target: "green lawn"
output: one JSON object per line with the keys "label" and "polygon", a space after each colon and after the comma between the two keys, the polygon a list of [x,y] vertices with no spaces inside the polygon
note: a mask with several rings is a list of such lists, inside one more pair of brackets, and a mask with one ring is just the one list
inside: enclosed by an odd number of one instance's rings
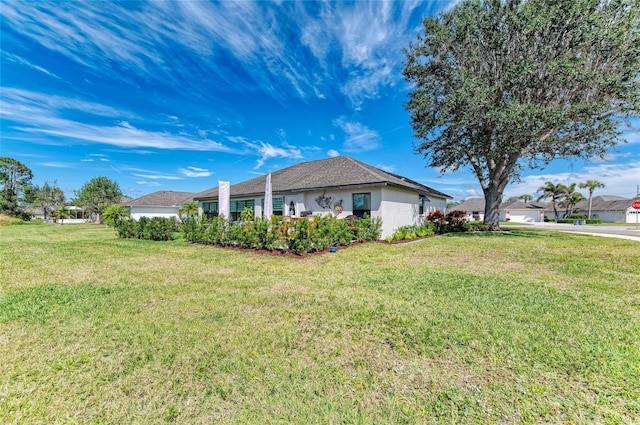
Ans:
{"label": "green lawn", "polygon": [[288,423],[310,424],[479,423],[625,424],[640,423],[640,246],[638,242],[519,228],[510,233],[443,236],[403,245],[367,244],[307,258],[287,258],[172,242],[155,242],[117,239],[113,230],[94,225],[0,226],[0,424],[78,423],[82,424],[215,423],[251,424]]}

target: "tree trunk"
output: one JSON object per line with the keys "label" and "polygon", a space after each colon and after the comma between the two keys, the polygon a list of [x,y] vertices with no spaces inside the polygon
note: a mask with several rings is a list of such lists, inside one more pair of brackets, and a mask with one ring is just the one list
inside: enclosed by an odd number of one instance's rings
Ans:
{"label": "tree trunk", "polygon": [[491,230],[495,229],[499,229],[499,208],[503,198],[503,192],[497,188],[492,186],[490,186],[484,189],[485,203],[485,208],[484,223],[488,225]]}

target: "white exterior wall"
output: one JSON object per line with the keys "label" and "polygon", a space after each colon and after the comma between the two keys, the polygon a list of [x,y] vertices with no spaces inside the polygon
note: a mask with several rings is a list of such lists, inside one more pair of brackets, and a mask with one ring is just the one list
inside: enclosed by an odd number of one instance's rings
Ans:
{"label": "white exterior wall", "polygon": [[[162,217],[169,218],[174,217],[180,220],[179,213],[179,207],[163,207],[141,206],[131,206],[130,209],[131,218],[138,220],[142,217],[146,217],[150,218],[157,217]],[[199,209],[201,212],[201,205]]]}
{"label": "white exterior wall", "polygon": [[[509,210],[509,216],[510,222],[516,222],[527,223],[540,222],[544,221],[544,212],[538,211]],[[507,221],[506,210],[501,210],[499,216],[499,220],[503,222]]]}
{"label": "white exterior wall", "polygon": [[[296,214],[298,217],[301,211],[312,211],[314,215],[325,215],[330,213],[329,210],[321,208],[315,200],[319,196],[323,195],[327,197],[332,197],[334,206],[341,201],[343,210],[340,214],[335,215],[339,218],[344,218],[353,214],[353,199],[352,195],[355,193],[371,193],[371,218],[380,217],[381,191],[381,187],[367,187],[367,188],[344,190],[326,191],[327,192],[319,191],[307,192],[294,195],[289,195],[284,198],[287,206],[292,199],[296,205]],[[332,212],[335,214],[335,208]]]}
{"label": "white exterior wall", "polygon": [[636,210],[632,208],[629,208],[626,212],[626,223],[640,223],[640,210]]}
{"label": "white exterior wall", "polygon": [[623,223],[628,222],[629,216],[630,215],[635,223],[635,217],[631,214],[629,214],[625,211],[592,211],[591,218],[599,219],[603,221],[609,223]]}
{"label": "white exterior wall", "polygon": [[396,229],[405,225],[420,224],[426,215],[437,210],[446,214],[446,200],[429,196],[430,202],[425,202],[423,216],[419,215],[419,206],[420,198],[416,192],[407,191],[391,187],[384,187],[381,191],[382,195],[381,208],[381,216],[383,220],[382,229],[382,240],[392,235]]}

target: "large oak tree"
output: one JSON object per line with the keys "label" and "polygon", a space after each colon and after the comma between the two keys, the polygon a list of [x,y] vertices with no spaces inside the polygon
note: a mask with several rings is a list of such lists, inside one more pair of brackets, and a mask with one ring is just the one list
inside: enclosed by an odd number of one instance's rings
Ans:
{"label": "large oak tree", "polygon": [[621,123],[639,115],[640,104],[640,1],[632,0],[468,0],[437,16],[423,20],[424,33],[406,50],[405,79],[413,86],[407,106],[415,135],[419,140],[415,150],[426,157],[428,165],[452,172],[469,165],[481,184],[486,202],[485,223],[497,227],[504,188],[510,181],[517,180],[523,167],[542,167],[557,158],[577,157],[592,158],[604,155],[607,149],[621,141]]}

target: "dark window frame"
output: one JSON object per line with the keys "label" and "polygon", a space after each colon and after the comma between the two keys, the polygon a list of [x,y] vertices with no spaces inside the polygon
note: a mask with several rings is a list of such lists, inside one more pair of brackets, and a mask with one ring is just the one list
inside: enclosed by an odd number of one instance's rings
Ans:
{"label": "dark window frame", "polygon": [[219,215],[219,202],[217,201],[212,201],[208,202],[204,202],[202,203],[203,215],[204,215],[209,219],[216,217]]}
{"label": "dark window frame", "polygon": [[[273,215],[280,216],[284,215],[284,204],[285,198],[283,197],[274,197],[276,198],[272,198],[273,208]],[[262,198],[261,201],[262,213],[263,218],[264,216],[264,198]],[[278,202],[280,202],[280,209],[277,209]]]}
{"label": "dark window frame", "polygon": [[[359,193],[352,193],[352,214],[356,217],[363,218],[366,213],[370,218],[371,214],[371,192],[363,192]],[[356,207],[356,196],[362,196],[362,204],[362,208],[357,208]],[[361,205],[357,205],[360,207]]]}

